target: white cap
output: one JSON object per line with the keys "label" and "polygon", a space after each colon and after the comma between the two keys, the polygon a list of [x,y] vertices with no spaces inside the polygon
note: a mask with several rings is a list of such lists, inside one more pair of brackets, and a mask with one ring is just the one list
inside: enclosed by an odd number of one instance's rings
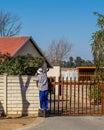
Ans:
{"label": "white cap", "polygon": [[37,74],[38,72],[39,74],[43,72],[43,70],[44,69],[40,68],[37,70]]}

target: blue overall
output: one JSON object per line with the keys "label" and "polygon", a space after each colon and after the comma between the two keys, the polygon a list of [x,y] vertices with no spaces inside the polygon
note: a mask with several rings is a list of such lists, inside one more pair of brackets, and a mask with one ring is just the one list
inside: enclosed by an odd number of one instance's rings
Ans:
{"label": "blue overall", "polygon": [[40,89],[39,94],[40,104],[40,108],[43,109],[48,109],[48,90],[42,91]]}

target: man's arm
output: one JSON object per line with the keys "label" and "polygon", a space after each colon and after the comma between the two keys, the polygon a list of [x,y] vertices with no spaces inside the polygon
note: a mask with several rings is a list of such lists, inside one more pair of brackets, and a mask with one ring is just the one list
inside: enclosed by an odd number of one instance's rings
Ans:
{"label": "man's arm", "polygon": [[39,80],[38,77],[38,73],[36,73],[34,77],[34,80],[32,81],[38,81]]}

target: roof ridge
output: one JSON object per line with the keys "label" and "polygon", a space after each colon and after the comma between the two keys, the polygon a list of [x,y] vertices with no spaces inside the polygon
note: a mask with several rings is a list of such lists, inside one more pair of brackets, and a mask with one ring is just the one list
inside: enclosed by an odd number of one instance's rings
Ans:
{"label": "roof ridge", "polygon": [[0,37],[1,38],[16,38],[27,37],[32,37],[30,36],[2,36],[4,37]]}

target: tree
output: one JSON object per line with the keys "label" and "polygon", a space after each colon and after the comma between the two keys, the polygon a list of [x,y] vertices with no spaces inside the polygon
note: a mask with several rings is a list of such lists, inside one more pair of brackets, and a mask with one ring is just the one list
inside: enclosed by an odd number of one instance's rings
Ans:
{"label": "tree", "polygon": [[96,75],[98,79],[99,79],[99,78],[104,80],[104,71],[103,73],[104,69],[101,68],[104,66],[104,15],[102,14],[100,14],[96,12],[94,12],[94,16],[95,14],[98,18],[97,19],[97,25],[100,29],[94,33],[93,32],[92,39],[92,43],[91,44],[93,57],[94,59],[94,63],[96,66],[96,71],[97,75]]}
{"label": "tree", "polygon": [[77,67],[78,66],[82,66],[83,60],[80,56],[77,56],[75,60],[75,66]]}
{"label": "tree", "polygon": [[15,15],[14,17],[10,12],[6,12],[0,11],[0,36],[14,36],[18,34],[20,32],[22,25],[19,21],[20,20],[18,16]]}
{"label": "tree", "polygon": [[75,67],[74,60],[72,56],[71,57],[70,55],[69,60],[67,63],[67,67],[71,68]]}
{"label": "tree", "polygon": [[68,68],[73,68],[81,66],[94,66],[94,65],[93,61],[87,60],[82,59],[80,56],[77,56],[75,59],[71,56],[70,56],[68,61],[62,61],[61,67]]}
{"label": "tree", "polygon": [[49,45],[47,53],[48,51],[48,56],[47,56],[49,60],[50,58],[51,63],[61,64],[62,60],[66,59],[69,55],[70,52],[72,48],[72,43],[71,45],[68,41],[61,39],[60,39],[57,43],[54,39]]}

